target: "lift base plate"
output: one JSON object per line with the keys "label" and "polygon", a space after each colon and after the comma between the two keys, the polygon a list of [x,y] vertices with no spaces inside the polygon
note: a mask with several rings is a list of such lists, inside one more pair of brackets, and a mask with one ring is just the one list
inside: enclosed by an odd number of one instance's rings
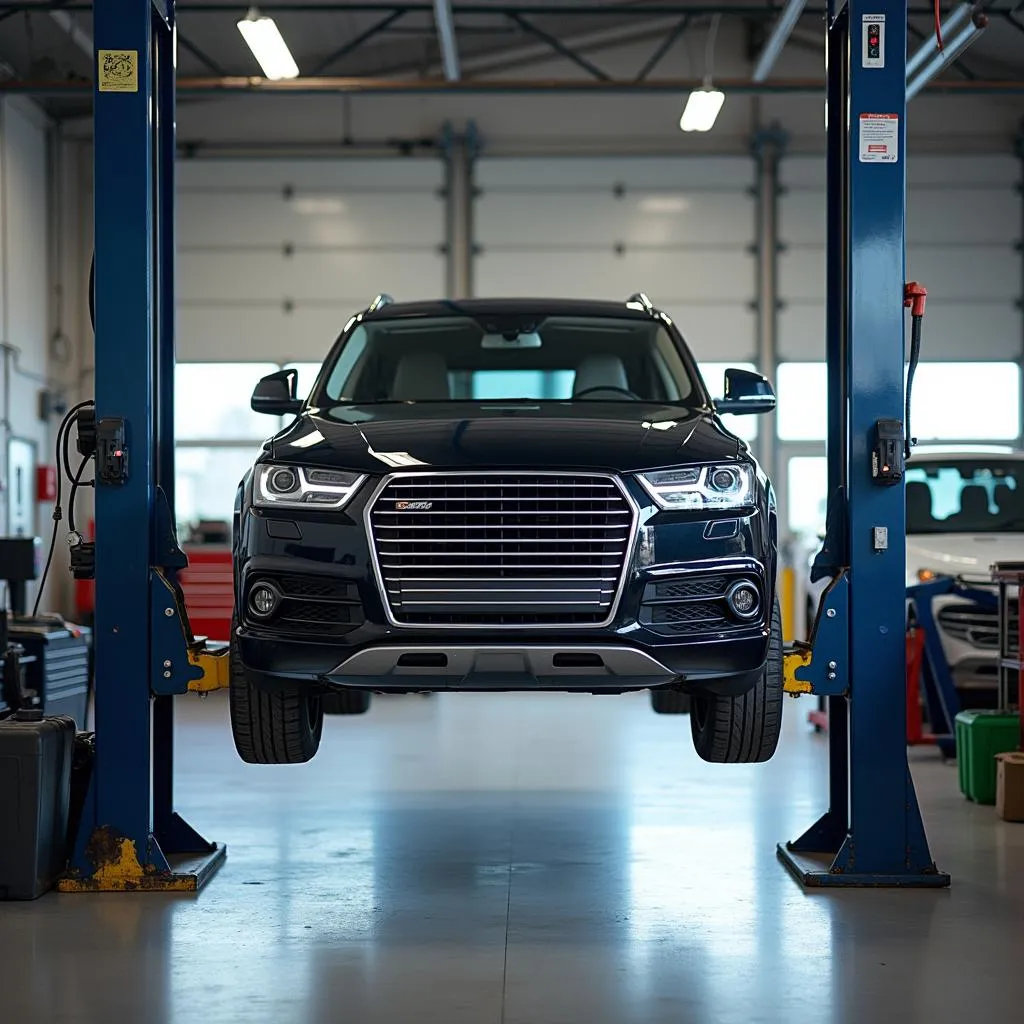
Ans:
{"label": "lift base plate", "polygon": [[66,876],[57,882],[57,891],[62,893],[111,892],[197,892],[209,881],[226,859],[226,845],[217,843],[210,852],[169,855],[167,859],[170,870],[166,872],[148,872],[141,869],[135,870],[137,863],[120,865],[112,870],[101,870],[88,877]]}
{"label": "lift base plate", "polygon": [[831,870],[835,855],[830,853],[817,853],[795,852],[785,842],[777,845],[778,858],[800,884],[806,888],[875,887],[912,888],[945,888],[950,886],[950,875],[939,871],[901,874],[862,874]]}

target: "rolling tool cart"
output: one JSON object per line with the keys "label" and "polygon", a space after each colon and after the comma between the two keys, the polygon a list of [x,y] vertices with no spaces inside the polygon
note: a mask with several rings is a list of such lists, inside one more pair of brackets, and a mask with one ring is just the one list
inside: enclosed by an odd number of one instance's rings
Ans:
{"label": "rolling tool cart", "polygon": [[40,546],[38,538],[0,538],[0,579],[6,582],[10,599],[10,617],[6,626],[9,642],[18,645],[25,690],[34,692],[43,711],[47,716],[66,715],[72,718],[79,729],[85,729],[89,696],[91,631],[65,622],[59,615],[26,615],[26,584],[38,578]]}
{"label": "rolling tool cart", "polygon": [[1021,627],[1018,598],[1019,587],[1024,578],[1024,563],[998,563],[992,567],[992,576],[998,587],[999,619],[999,693],[997,710],[966,710],[956,716],[956,734],[960,787],[964,795],[977,803],[996,804],[999,756],[1022,748],[1024,741],[1022,733],[1020,707],[1021,677],[1024,672],[1024,662],[1021,657]]}

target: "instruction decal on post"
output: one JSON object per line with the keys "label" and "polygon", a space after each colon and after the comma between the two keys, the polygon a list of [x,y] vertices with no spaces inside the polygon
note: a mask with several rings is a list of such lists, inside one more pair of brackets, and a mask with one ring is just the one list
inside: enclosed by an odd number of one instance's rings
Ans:
{"label": "instruction decal on post", "polygon": [[862,68],[885,68],[885,14],[863,14],[862,19]]}
{"label": "instruction decal on post", "polygon": [[859,118],[859,162],[896,163],[899,158],[899,116],[895,114],[862,113]]}
{"label": "instruction decal on post", "polygon": [[98,91],[103,92],[116,92],[133,93],[138,92],[138,50],[109,50],[99,49],[98,54]]}

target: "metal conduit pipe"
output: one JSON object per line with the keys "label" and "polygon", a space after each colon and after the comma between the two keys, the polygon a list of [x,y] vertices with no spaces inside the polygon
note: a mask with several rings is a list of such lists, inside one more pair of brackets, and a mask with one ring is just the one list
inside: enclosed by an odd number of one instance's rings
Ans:
{"label": "metal conduit pipe", "polygon": [[[933,32],[930,37],[923,42],[918,50],[907,60],[906,75],[908,81],[928,60],[939,53],[937,33]],[[942,38],[947,39],[968,20],[974,8],[973,3],[963,3],[951,12],[941,26]]]}
{"label": "metal conduit pipe", "polygon": [[762,82],[767,78],[806,7],[806,0],[789,0],[774,27],[762,50],[752,76],[753,82]]}
{"label": "metal conduit pipe", "polygon": [[925,64],[913,80],[907,80],[906,97],[907,103],[913,98],[946,67],[959,57],[965,50],[977,40],[988,25],[988,17],[983,12],[975,11],[969,24],[929,62]]}

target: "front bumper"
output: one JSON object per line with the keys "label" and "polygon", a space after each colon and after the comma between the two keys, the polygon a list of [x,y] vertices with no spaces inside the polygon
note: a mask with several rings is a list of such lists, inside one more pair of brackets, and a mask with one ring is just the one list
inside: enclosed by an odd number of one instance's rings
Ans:
{"label": "front bumper", "polygon": [[[775,598],[775,518],[765,505],[744,515],[659,512],[637,486],[638,526],[613,621],[604,626],[500,626],[464,628],[397,625],[386,612],[375,575],[364,519],[366,498],[357,497],[343,513],[266,513],[243,506],[236,528],[235,588],[239,620],[235,641],[243,664],[254,680],[267,688],[304,682],[323,687],[349,686],[379,690],[527,690],[540,689],[619,692],[675,682],[688,689],[740,693],[755,683],[767,657],[771,612]],[[673,588],[703,579],[756,579],[761,595],[760,613],[749,622],[731,621],[689,633],[681,618],[665,614]],[[317,616],[332,615],[314,628],[293,629],[293,619],[261,624],[247,609],[247,597],[253,582],[268,578],[300,581],[302,594],[288,607],[313,607]],[[321,606],[306,598],[320,592]]]}

